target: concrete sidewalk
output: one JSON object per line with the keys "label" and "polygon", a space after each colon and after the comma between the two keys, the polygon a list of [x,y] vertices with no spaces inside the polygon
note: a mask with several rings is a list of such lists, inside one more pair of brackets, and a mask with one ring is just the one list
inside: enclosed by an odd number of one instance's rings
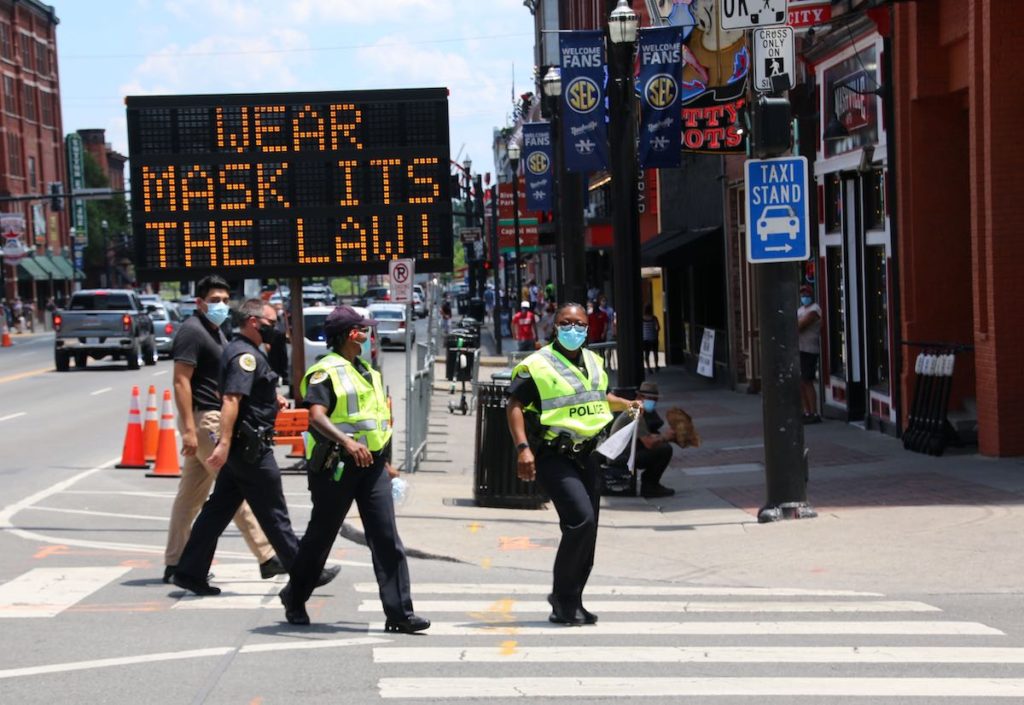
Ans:
{"label": "concrete sidewalk", "polygon": [[[808,498],[819,518],[759,525],[755,514],[765,499],[761,397],[721,389],[674,366],[653,376],[661,390],[660,410],[680,406],[690,413],[703,442],[700,448],[674,449],[674,458],[662,481],[678,493],[667,499],[603,497],[595,576],[603,578],[644,578],[699,585],[828,588],[898,592],[981,592],[1017,590],[1024,565],[1018,539],[1024,527],[1024,459],[996,460],[978,456],[974,449],[951,449],[940,459],[906,451],[899,440],[833,420],[805,428],[810,468]],[[409,475],[410,497],[399,509],[400,532],[409,551],[489,567],[518,567],[549,574],[560,532],[552,505],[537,510],[481,508],[473,502],[476,417],[448,413],[449,394],[442,361],[437,367],[430,420],[428,457],[417,474]],[[480,378],[487,381],[493,368],[482,367]],[[503,366],[503,357],[484,361]]]}

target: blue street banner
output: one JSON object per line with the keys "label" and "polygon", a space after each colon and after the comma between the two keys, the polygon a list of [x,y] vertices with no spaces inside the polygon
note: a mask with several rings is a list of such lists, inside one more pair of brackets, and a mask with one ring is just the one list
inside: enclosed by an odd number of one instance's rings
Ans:
{"label": "blue street banner", "polygon": [[572,172],[592,172],[607,168],[607,138],[605,88],[606,64],[604,54],[604,39],[602,31],[576,31],[560,33],[560,59],[563,90],[561,112],[563,136],[565,170]]}
{"label": "blue street banner", "polygon": [[682,76],[682,51],[681,47],[683,26],[666,26],[640,29],[638,45],[639,75],[637,84],[641,99],[641,118],[638,156],[642,168],[665,168],[678,167],[681,161],[682,130],[680,104],[680,83]]}
{"label": "blue street banner", "polygon": [[522,152],[524,156],[526,209],[530,211],[552,211],[553,160],[550,122],[537,122],[523,124],[523,147]]}

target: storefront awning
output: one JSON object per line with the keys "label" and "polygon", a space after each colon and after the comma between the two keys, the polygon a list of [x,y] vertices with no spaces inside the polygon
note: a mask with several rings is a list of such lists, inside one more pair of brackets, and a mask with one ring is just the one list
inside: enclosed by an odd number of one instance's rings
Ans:
{"label": "storefront awning", "polygon": [[717,233],[721,231],[721,226],[709,226],[700,228],[675,230],[661,233],[655,237],[643,243],[641,247],[641,263],[646,266],[656,266],[660,264],[660,259],[677,249],[684,247],[703,237]]}
{"label": "storefront awning", "polygon": [[25,257],[18,261],[18,279],[25,281],[34,279],[39,280],[43,280],[48,279],[48,275],[40,268],[33,257]]}
{"label": "storefront awning", "polygon": [[45,273],[44,279],[48,279],[61,280],[66,278],[65,276],[49,258],[45,256],[38,256],[33,259],[36,263]]}
{"label": "storefront awning", "polygon": [[74,268],[71,262],[64,255],[51,255],[49,259],[63,275],[62,278],[67,279],[74,279]]}

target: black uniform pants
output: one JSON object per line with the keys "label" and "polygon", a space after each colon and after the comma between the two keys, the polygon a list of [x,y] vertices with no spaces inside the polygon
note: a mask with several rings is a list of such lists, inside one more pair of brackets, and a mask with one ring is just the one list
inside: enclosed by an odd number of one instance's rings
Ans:
{"label": "black uniform pants", "polygon": [[313,506],[310,521],[300,543],[298,554],[290,570],[292,603],[299,606],[307,601],[328,558],[334,542],[353,501],[357,504],[371,556],[385,615],[388,619],[403,620],[413,614],[409,572],[405,552],[397,530],[390,480],[383,457],[376,458],[370,467],[360,469],[350,457],[344,457],[345,467],[340,479],[335,482],[332,471],[308,472],[309,487]]}
{"label": "black uniform pants", "polygon": [[553,570],[553,594],[566,607],[577,606],[593,566],[598,526],[600,494],[600,463],[598,454],[591,453],[576,460],[553,451],[541,450],[536,459],[537,478],[553,503],[559,518],[562,535],[556,555]]}
{"label": "black uniform pants", "polygon": [[659,485],[661,478],[673,456],[672,447],[666,443],[649,449],[638,442],[635,461],[636,467],[644,469],[641,478],[641,487],[653,488]]}
{"label": "black uniform pants", "polygon": [[278,558],[285,567],[291,567],[298,550],[298,541],[293,531],[284,497],[280,472],[271,448],[266,448],[257,464],[247,464],[242,460],[240,451],[231,451],[226,463],[217,476],[212,493],[197,517],[175,572],[197,580],[205,580],[210,568],[219,538],[244,500],[248,503],[254,515],[274,549]]}

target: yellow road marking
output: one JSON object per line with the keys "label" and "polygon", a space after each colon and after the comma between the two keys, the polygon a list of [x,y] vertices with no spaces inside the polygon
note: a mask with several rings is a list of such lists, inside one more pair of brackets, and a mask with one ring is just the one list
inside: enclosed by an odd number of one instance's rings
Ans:
{"label": "yellow road marking", "polygon": [[49,372],[54,371],[54,367],[49,367],[45,368],[40,368],[36,370],[15,374],[0,378],[0,384],[11,382],[34,376],[37,376]]}
{"label": "yellow road marking", "polygon": [[480,564],[482,568],[486,570],[490,568],[492,564],[492,559],[489,557],[485,557]]}
{"label": "yellow road marking", "polygon": [[473,534],[477,533],[484,526],[477,522],[473,522],[468,525],[468,530]]}
{"label": "yellow road marking", "polygon": [[38,559],[46,558],[52,555],[60,555],[69,553],[67,545],[49,545],[40,549],[34,554],[33,558]]}
{"label": "yellow road marking", "polygon": [[517,651],[517,641],[512,640],[502,641],[500,648],[500,654],[504,656],[509,656],[514,655]]}

